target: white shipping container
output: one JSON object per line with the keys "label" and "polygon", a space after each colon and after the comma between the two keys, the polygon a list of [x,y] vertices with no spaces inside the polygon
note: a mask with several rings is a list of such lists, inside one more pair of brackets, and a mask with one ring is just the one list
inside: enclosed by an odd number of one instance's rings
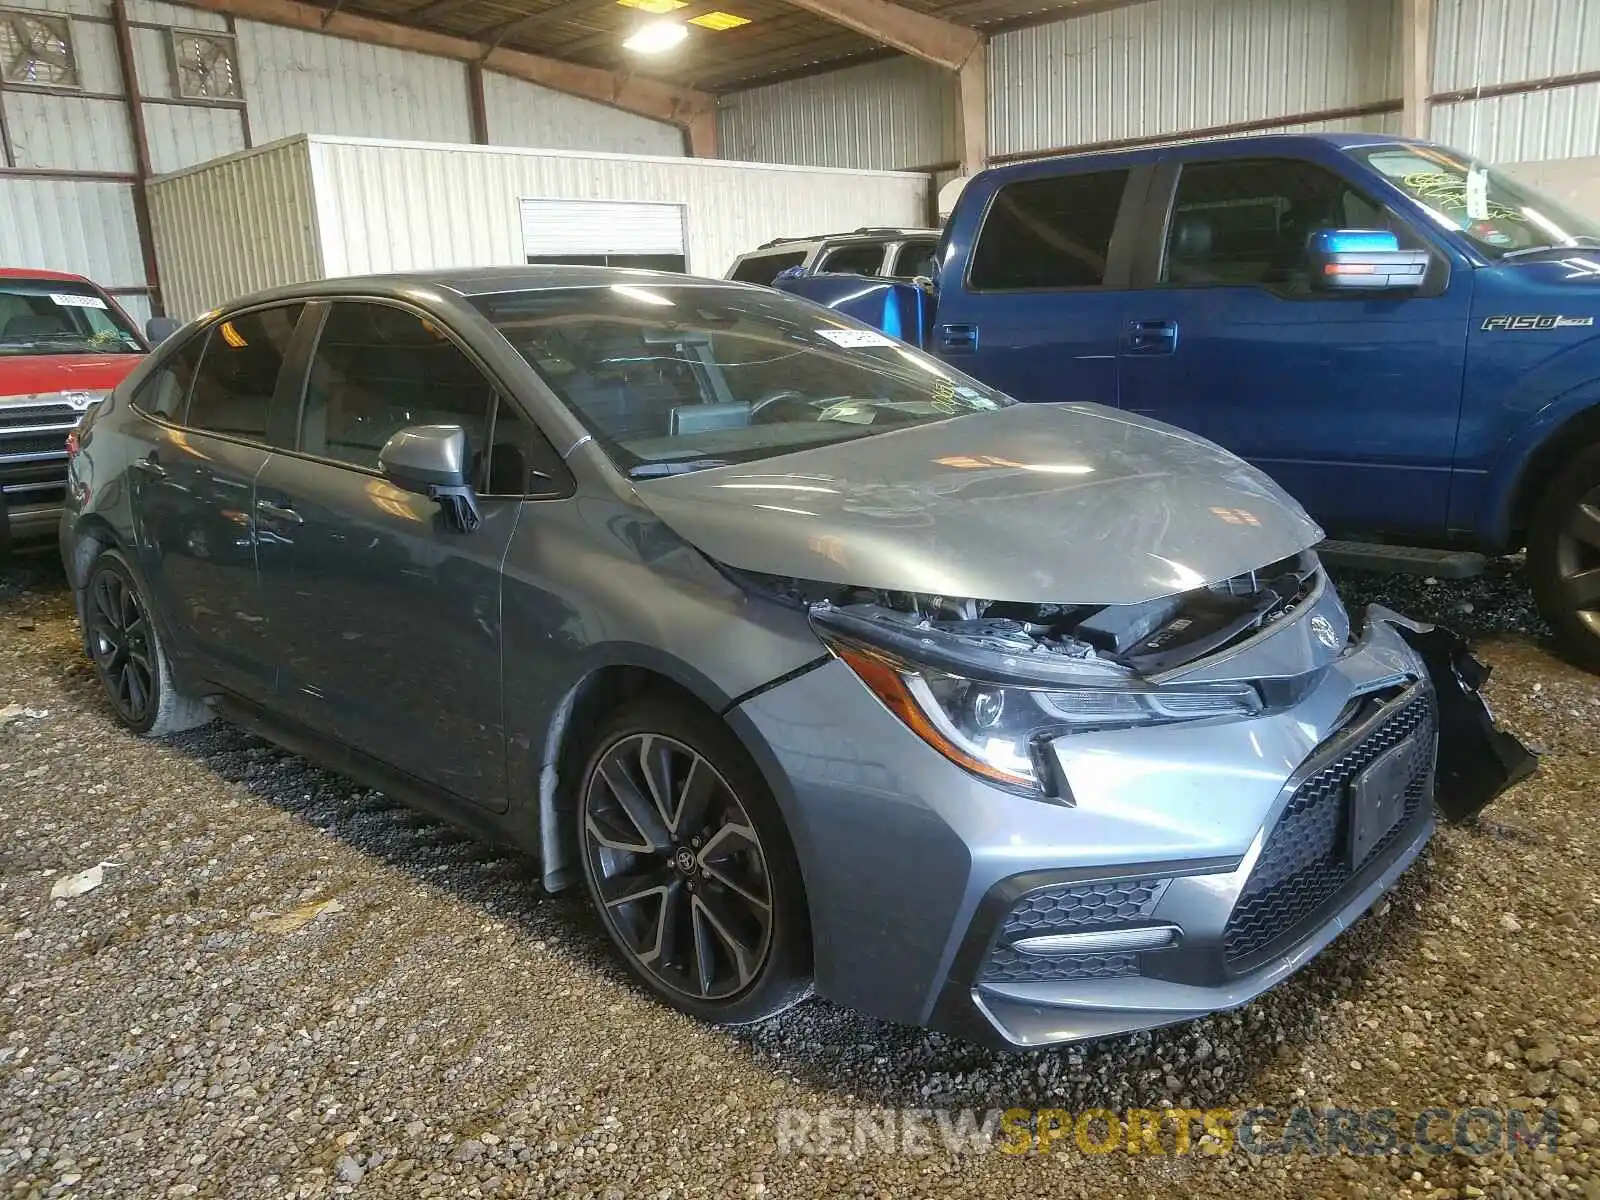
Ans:
{"label": "white shipping container", "polygon": [[[170,314],[189,318],[245,293],[307,279],[385,272],[525,264],[524,213],[561,211],[556,205],[524,205],[524,201],[616,202],[619,214],[648,211],[644,206],[677,206],[682,212],[682,248],[690,274],[722,277],[736,256],[774,238],[840,231],[871,225],[924,225],[927,219],[930,180],[922,174],[769,165],[702,159],[389,141],[299,134],[253,150],[218,159],[151,181],[149,194],[153,234],[165,303]],[[629,249],[629,238],[619,237],[618,253]]]}

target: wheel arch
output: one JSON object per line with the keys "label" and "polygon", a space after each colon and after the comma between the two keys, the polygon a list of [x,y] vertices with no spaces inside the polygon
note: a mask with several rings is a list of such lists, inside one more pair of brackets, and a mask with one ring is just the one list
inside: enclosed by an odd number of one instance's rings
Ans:
{"label": "wheel arch", "polygon": [[1534,512],[1547,486],[1574,456],[1590,446],[1600,444],[1600,384],[1583,388],[1581,397],[1553,404],[1525,431],[1519,453],[1511,457],[1513,484],[1502,493],[1504,497],[1487,532],[1492,546],[1509,549],[1524,545]]}
{"label": "wheel arch", "polygon": [[544,731],[538,779],[538,836],[542,881],[548,891],[559,892],[579,882],[574,845],[576,831],[572,820],[576,809],[575,776],[580,769],[586,733],[606,711],[647,694],[662,695],[697,706],[721,722],[744,748],[784,812],[789,800],[773,769],[776,760],[749,723],[728,719],[737,702],[700,671],[678,659],[644,647],[613,648],[603,661],[593,662],[559,700]]}

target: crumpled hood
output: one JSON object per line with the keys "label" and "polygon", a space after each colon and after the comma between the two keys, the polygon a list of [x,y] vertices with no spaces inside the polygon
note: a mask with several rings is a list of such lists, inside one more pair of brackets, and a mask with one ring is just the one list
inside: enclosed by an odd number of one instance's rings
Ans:
{"label": "crumpled hood", "polygon": [[1252,570],[1296,553],[1321,540],[1321,531],[1291,498],[1259,471],[1215,445],[1172,427],[1095,405],[1019,405],[769,459],[635,483],[640,497],[668,526],[713,558],[741,570],[888,590],[1022,603],[1125,604],[1183,592]]}

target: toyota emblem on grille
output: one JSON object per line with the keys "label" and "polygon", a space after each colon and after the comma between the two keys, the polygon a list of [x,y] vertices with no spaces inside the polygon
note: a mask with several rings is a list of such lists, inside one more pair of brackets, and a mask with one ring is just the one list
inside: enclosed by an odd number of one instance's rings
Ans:
{"label": "toyota emblem on grille", "polygon": [[1310,621],[1310,630],[1317,640],[1326,647],[1332,649],[1337,648],[1338,640],[1335,629],[1327,618],[1319,614],[1313,616]]}
{"label": "toyota emblem on grille", "polygon": [[61,393],[62,400],[77,411],[85,411],[94,403],[95,397],[92,393],[85,391],[65,391]]}

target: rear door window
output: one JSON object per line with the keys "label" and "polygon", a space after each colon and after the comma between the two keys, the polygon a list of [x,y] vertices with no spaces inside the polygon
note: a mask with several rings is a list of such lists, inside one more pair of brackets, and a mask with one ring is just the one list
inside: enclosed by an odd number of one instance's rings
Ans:
{"label": "rear door window", "polygon": [[133,399],[134,404],[143,412],[175,424],[183,423],[191,387],[208,336],[203,332],[191,338],[167,357],[164,363],[140,387]]}
{"label": "rear door window", "polygon": [[933,277],[936,273],[936,261],[937,242],[933,239],[918,239],[903,243],[897,251],[895,262],[890,272],[893,277],[901,279],[911,279],[919,277]]}
{"label": "rear door window", "polygon": [[245,313],[212,325],[192,386],[185,423],[193,428],[254,441],[265,441],[269,410],[303,305],[297,303]]}
{"label": "rear door window", "polygon": [[1118,170],[1022,180],[1002,186],[992,200],[976,242],[969,273],[969,285],[976,290],[1043,290],[1098,287],[1104,285],[1112,240],[1129,172]]}
{"label": "rear door window", "polygon": [[826,252],[821,262],[820,271],[828,273],[869,275],[875,276],[880,274],[883,266],[884,248],[882,243],[856,243],[835,248]]}
{"label": "rear door window", "polygon": [[804,265],[808,251],[800,250],[791,252],[748,255],[738,263],[731,276],[735,281],[768,286],[776,279],[777,275],[786,270]]}

